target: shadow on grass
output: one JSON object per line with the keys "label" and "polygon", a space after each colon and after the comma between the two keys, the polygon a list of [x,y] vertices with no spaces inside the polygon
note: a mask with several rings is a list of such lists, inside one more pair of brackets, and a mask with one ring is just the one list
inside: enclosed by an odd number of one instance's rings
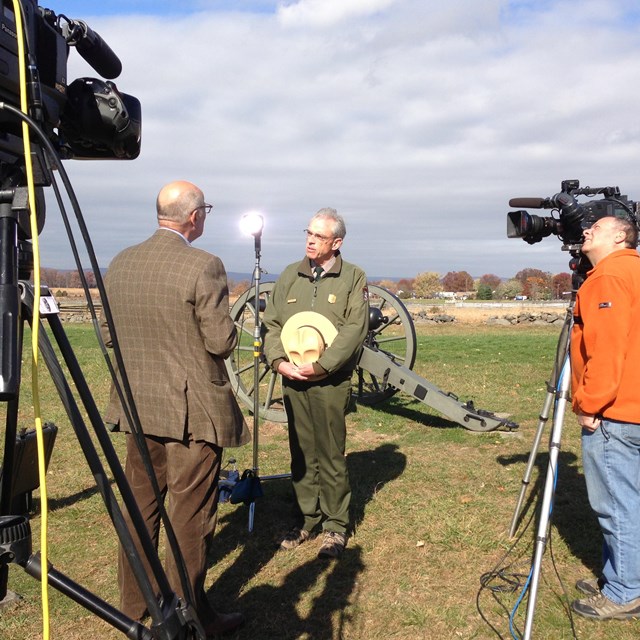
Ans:
{"label": "shadow on grass", "polygon": [[[342,637],[345,624],[349,622],[349,606],[357,595],[357,580],[364,567],[361,557],[362,553],[360,547],[347,547],[339,561],[330,563],[315,559],[304,563],[289,572],[278,586],[263,584],[250,589],[240,600],[240,606],[250,619],[246,628],[239,633],[239,637],[284,640],[293,640],[299,638],[322,640]],[[308,592],[315,593],[309,604],[300,606]],[[305,612],[301,614],[301,609],[306,607]]]}
{"label": "shadow on grass", "polygon": [[[55,498],[49,499],[48,504],[49,511],[54,511],[68,507],[81,501],[89,499],[99,493],[98,488],[94,486],[61,498]],[[39,502],[37,507],[33,513],[39,513]],[[111,480],[107,483],[112,486],[115,482]]]}
{"label": "shadow on grass", "polygon": [[352,526],[355,530],[364,519],[367,504],[375,497],[376,493],[382,489],[385,484],[399,477],[404,472],[406,465],[406,456],[398,451],[398,445],[387,443],[379,446],[374,451],[361,451],[348,454],[347,459],[352,491],[352,497],[350,513]]}
{"label": "shadow on grass", "polygon": [[[357,598],[358,577],[364,568],[361,549],[356,545],[347,546],[339,561],[306,560],[288,572],[275,576],[272,581],[278,584],[262,584],[248,588],[256,574],[266,568],[277,552],[280,537],[294,523],[297,509],[289,479],[263,482],[264,496],[256,504],[254,531],[248,534],[248,508],[241,507],[225,513],[227,506],[220,508],[220,529],[214,540],[210,563],[211,567],[231,553],[238,555],[207,592],[213,604],[224,611],[239,608],[247,616],[247,624],[235,637],[287,640],[303,637],[318,640],[342,636],[342,628],[347,620],[349,607]],[[374,450],[349,453],[347,459],[352,487],[351,519],[354,529],[364,520],[367,505],[384,485],[401,475],[406,465],[406,459],[393,444],[384,444]],[[300,612],[303,600],[307,609],[304,614]]]}
{"label": "shadow on grass", "polygon": [[[602,540],[598,523],[589,505],[584,477],[577,467],[578,458],[574,453],[560,451],[558,458],[558,471],[551,517],[551,523],[573,555],[581,561],[589,570],[598,576],[601,569],[601,556]],[[535,527],[536,532],[539,525],[540,515],[540,508],[542,504],[549,461],[549,453],[539,451],[535,461],[538,470],[531,474],[536,478],[529,486],[521,509],[518,525],[521,529],[524,522],[529,520],[535,509],[535,516],[529,525]],[[526,465],[530,454],[520,454],[512,456],[500,456],[496,459],[501,465],[521,464]],[[523,465],[523,478],[525,472]],[[520,535],[520,531],[515,532]]]}
{"label": "shadow on grass", "polygon": [[456,428],[462,428],[458,423],[438,415],[430,414],[419,410],[422,406],[426,411],[426,406],[416,400],[397,395],[379,404],[373,405],[372,408],[383,413],[403,418],[424,426],[445,429]]}

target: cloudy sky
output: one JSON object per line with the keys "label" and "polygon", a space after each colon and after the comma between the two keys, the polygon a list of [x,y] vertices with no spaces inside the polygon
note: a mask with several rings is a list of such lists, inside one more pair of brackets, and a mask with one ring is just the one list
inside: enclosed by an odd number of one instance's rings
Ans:
{"label": "cloudy sky", "polygon": [[[272,275],[303,255],[303,229],[318,207],[333,206],[345,216],[348,231],[343,254],[373,276],[412,277],[423,271],[465,270],[475,276],[491,272],[506,278],[529,266],[556,273],[567,270],[568,255],[555,235],[534,246],[506,237],[508,200],[520,196],[553,196],[564,179],[579,179],[582,186],[617,186],[632,199],[640,199],[640,7],[637,0],[243,0],[198,1],[52,0],[47,6],[57,13],[88,21],[124,63],[117,88],[141,99],[143,115],[142,153],[136,161],[65,161],[100,263],[105,268],[117,251],[150,235],[155,227],[154,199],[161,185],[178,177],[196,182],[215,206],[198,246],[220,255],[229,271],[250,273],[254,265],[253,241],[239,233],[239,218],[250,208],[265,212],[261,266]],[[74,268],[59,213],[51,201],[40,240],[43,266]],[[98,75],[72,49],[68,64],[69,78]]]}

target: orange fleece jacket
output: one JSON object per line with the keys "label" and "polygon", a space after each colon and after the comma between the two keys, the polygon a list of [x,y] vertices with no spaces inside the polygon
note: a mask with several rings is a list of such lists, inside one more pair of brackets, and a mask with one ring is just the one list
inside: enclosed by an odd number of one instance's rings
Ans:
{"label": "orange fleece jacket", "polygon": [[587,278],[578,291],[574,312],[574,324],[571,337],[572,399],[574,410],[601,416],[615,421],[640,423],[640,257],[635,249],[622,249],[614,252],[605,257],[587,274]]}

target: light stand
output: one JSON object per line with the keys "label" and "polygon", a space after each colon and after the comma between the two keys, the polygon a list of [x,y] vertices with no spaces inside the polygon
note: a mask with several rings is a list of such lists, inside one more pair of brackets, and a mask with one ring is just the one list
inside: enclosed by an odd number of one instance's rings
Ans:
{"label": "light stand", "polygon": [[[255,263],[253,279],[254,283],[254,302],[253,367],[254,376],[253,387],[253,448],[252,471],[255,483],[259,488],[261,480],[285,479],[291,477],[291,473],[285,473],[260,477],[258,464],[259,442],[260,395],[259,390],[261,376],[260,371],[260,362],[262,351],[262,346],[260,312],[261,308],[260,293],[260,285],[261,271],[260,264],[262,231],[264,226],[264,217],[258,212],[252,211],[243,216],[240,223],[241,229],[245,234],[254,236],[255,256]],[[252,532],[254,527],[255,509],[255,501],[256,495],[252,495],[249,505],[249,512],[248,531]]]}
{"label": "light stand", "polygon": [[[259,415],[260,405],[259,392],[261,341],[260,302],[260,284],[261,270],[260,265],[262,232],[264,224],[264,217],[259,212],[248,212],[241,218],[241,228],[245,233],[254,237],[255,263],[253,276],[254,286],[254,331],[253,335],[254,379],[253,402],[253,449],[252,470],[255,477],[259,479],[258,455],[259,443]],[[255,500],[253,496],[249,506],[249,514],[248,531],[253,532],[255,512]]]}

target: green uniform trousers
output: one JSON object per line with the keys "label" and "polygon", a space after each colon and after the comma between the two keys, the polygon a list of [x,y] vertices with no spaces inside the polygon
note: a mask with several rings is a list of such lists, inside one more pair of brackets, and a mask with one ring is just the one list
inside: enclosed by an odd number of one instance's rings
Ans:
{"label": "green uniform trousers", "polygon": [[350,377],[341,376],[335,380],[331,377],[318,382],[309,383],[284,380],[284,399],[288,420],[292,481],[297,501],[304,517],[303,529],[310,531],[322,522],[322,530],[345,533],[349,523],[349,508],[351,492],[345,455],[346,433],[345,414],[349,405],[351,390]]}

